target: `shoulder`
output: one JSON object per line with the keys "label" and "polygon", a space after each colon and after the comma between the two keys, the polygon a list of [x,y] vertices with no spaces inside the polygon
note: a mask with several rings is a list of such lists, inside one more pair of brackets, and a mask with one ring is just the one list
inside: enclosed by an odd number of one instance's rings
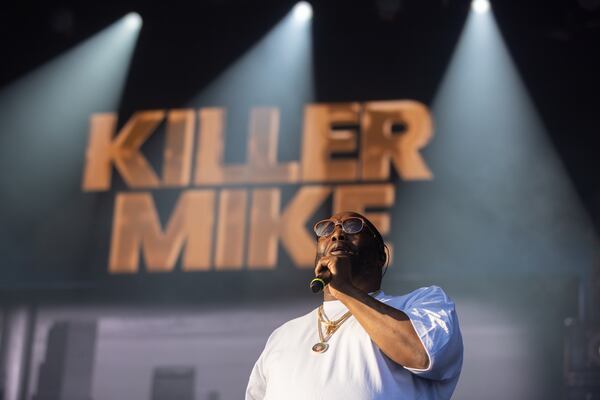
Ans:
{"label": "shoulder", "polygon": [[410,299],[437,299],[447,301],[451,300],[446,293],[441,287],[435,285],[431,285],[433,286],[422,287],[415,290],[406,295]]}
{"label": "shoulder", "polygon": [[454,307],[454,303],[442,288],[433,284],[432,286],[422,287],[400,296],[386,295],[380,300],[396,308],[401,308],[410,307],[416,304],[444,304],[453,308]]}
{"label": "shoulder", "polygon": [[309,324],[314,325],[314,321],[316,317],[316,309],[304,315],[290,320],[284,323],[275,329],[271,334],[267,342],[271,342],[280,337],[288,335],[292,332],[297,332],[301,330]]}

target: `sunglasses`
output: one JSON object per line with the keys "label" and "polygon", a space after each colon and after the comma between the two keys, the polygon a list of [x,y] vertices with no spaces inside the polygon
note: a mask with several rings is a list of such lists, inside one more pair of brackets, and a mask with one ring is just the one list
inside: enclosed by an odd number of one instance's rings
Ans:
{"label": "sunglasses", "polygon": [[315,233],[318,237],[323,237],[328,236],[334,232],[336,226],[341,225],[343,232],[350,234],[356,234],[362,231],[365,226],[370,230],[371,230],[369,226],[365,224],[364,220],[360,218],[356,217],[351,217],[339,222],[329,219],[323,220],[318,222],[314,225],[313,229]]}

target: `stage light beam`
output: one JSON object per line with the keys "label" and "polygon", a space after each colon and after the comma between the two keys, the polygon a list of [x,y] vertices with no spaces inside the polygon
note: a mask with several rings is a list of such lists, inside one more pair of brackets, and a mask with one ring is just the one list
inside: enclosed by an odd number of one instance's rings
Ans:
{"label": "stage light beam", "polygon": [[[405,261],[402,266],[403,273],[448,275],[449,279],[478,289],[495,280],[484,297],[498,289],[498,304],[512,310],[516,301],[525,306],[537,303],[542,292],[526,292],[518,285],[513,287],[509,282],[535,282],[543,287],[550,283],[546,292],[562,296],[561,302],[573,301],[566,290],[553,292],[549,287],[562,287],[585,274],[597,261],[598,240],[591,224],[554,149],[542,120],[513,61],[487,1],[474,0],[457,45],[432,104],[432,110],[436,127],[435,138],[427,148],[427,161],[436,176],[431,187],[402,191],[404,205],[394,217],[402,223],[404,231],[394,242]],[[546,385],[540,385],[545,373],[543,368],[530,373],[532,368],[516,360],[518,353],[501,355],[513,358],[511,375],[489,377],[478,373],[484,362],[481,358],[498,332],[493,321],[484,324],[478,316],[477,330],[466,328],[463,338],[471,350],[465,349],[463,372],[472,378],[461,379],[454,394],[456,398],[494,398],[490,393],[503,393],[496,398],[549,398]],[[502,326],[506,328],[508,348],[514,349],[528,339],[521,333],[541,326],[538,322],[512,319]],[[482,316],[494,314],[492,303],[481,303],[472,308]],[[562,340],[562,331],[544,335],[544,347]],[[535,360],[538,350],[528,347],[533,352],[521,361]],[[423,223],[425,218],[434,218],[435,230]],[[433,252],[429,245],[419,247],[419,243],[437,243]],[[549,318],[548,311],[540,312],[540,318]],[[497,354],[488,354],[488,359],[495,358]]]}
{"label": "stage light beam", "polygon": [[294,19],[297,21],[302,23],[307,21],[312,18],[312,7],[309,3],[305,1],[301,1],[294,6],[293,15],[294,13]]}
{"label": "stage light beam", "polygon": [[278,158],[282,162],[300,159],[300,136],[296,133],[301,131],[304,105],[314,100],[314,89],[312,47],[312,21],[310,17],[312,9],[308,2],[299,2],[253,46],[230,65],[188,102],[188,106],[196,108],[207,107],[223,107],[227,110],[226,132],[226,142],[224,160],[226,164],[243,162],[246,158],[248,119],[250,109],[259,106],[277,107],[281,117],[280,142]]}
{"label": "stage light beam", "polygon": [[131,12],[125,16],[125,23],[127,27],[131,30],[138,30],[142,25],[142,17],[136,12]]}
{"label": "stage light beam", "polygon": [[472,9],[477,13],[482,14],[488,12],[491,6],[489,0],[473,0],[471,4]]}
{"label": "stage light beam", "polygon": [[[481,270],[481,265],[487,265],[488,271],[499,271],[520,274],[541,272],[577,274],[593,263],[592,259],[595,240],[590,222],[580,205],[557,155],[548,139],[548,134],[513,61],[495,20],[493,12],[482,13],[474,10],[468,15],[464,28],[444,77],[431,105],[437,128],[436,140],[428,148],[429,160],[440,186],[446,185],[465,188],[456,198],[454,203],[463,205],[464,218],[451,221],[457,214],[451,208],[440,211],[440,218],[447,219],[449,231],[462,233],[452,238],[477,243],[477,251],[470,251],[471,260],[463,260],[460,264]],[[513,249],[510,263],[510,270],[506,268],[505,249]],[[453,253],[442,257],[457,260],[463,254]],[[482,211],[486,218],[478,219],[474,210]],[[472,219],[467,229],[465,218]],[[435,264],[432,259],[427,264]],[[461,247],[458,241],[454,246]]]}
{"label": "stage light beam", "polygon": [[118,110],[130,63],[142,23],[141,16],[135,12],[124,16],[110,26],[0,90],[0,149],[0,185],[4,191],[0,205],[13,210],[14,220],[23,225],[27,221],[44,221],[46,213],[57,214],[51,209],[65,205],[64,193],[74,193],[73,182],[78,182],[82,163],[81,153],[85,146],[90,114],[100,112],[109,112]]}

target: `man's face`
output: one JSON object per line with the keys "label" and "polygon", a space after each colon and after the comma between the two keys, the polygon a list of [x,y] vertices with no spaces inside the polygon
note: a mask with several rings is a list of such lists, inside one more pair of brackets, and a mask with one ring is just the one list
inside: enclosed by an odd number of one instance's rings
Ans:
{"label": "man's face", "polygon": [[367,268],[374,256],[374,241],[373,234],[366,224],[360,232],[353,234],[349,234],[343,231],[341,223],[351,217],[356,217],[364,219],[360,214],[349,212],[343,212],[333,215],[330,219],[338,223],[331,234],[318,238],[317,247],[317,259],[324,256],[350,257],[353,276],[357,276]]}

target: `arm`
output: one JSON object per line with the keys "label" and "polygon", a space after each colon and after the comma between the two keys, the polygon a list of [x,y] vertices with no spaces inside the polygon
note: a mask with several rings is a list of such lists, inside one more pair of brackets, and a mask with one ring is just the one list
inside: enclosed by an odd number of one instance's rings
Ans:
{"label": "arm", "polygon": [[373,298],[366,293],[351,285],[329,289],[331,294],[345,304],[381,351],[395,362],[405,367],[419,369],[426,369],[430,363],[425,349],[406,314]]}
{"label": "arm", "polygon": [[[315,270],[317,276],[327,270],[330,275],[330,282],[327,288],[327,293],[344,303],[382,352],[395,362],[407,368],[426,369],[429,365],[429,359],[428,354],[407,315],[401,311],[385,304],[369,296],[367,288],[360,288],[362,281],[356,285],[352,278],[350,261],[348,257],[325,256],[320,259]],[[375,286],[374,290],[379,286]]]}

